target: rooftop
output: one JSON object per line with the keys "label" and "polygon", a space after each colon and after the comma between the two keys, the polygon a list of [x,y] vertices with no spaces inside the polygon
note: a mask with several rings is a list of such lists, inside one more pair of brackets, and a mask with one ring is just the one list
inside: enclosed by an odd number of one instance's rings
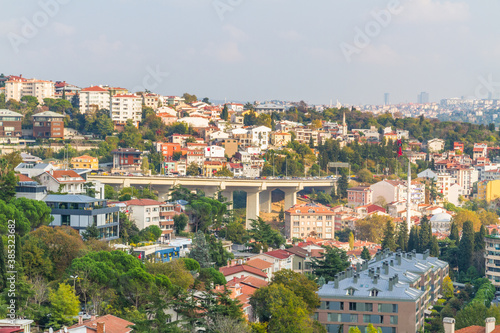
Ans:
{"label": "rooftop", "polygon": [[43,200],[43,201],[48,202],[57,202],[76,203],[74,202],[83,203],[88,203],[99,202],[106,201],[104,200],[94,198],[84,195],[64,195],[48,194]]}

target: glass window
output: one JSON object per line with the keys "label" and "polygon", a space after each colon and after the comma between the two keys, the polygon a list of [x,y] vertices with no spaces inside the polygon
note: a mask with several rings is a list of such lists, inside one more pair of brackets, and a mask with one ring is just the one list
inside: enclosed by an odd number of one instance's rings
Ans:
{"label": "glass window", "polygon": [[61,225],[65,226],[69,226],[70,224],[70,215],[61,215]]}
{"label": "glass window", "polygon": [[349,310],[352,311],[356,311],[357,307],[356,308],[357,303],[353,302],[349,302]]}
{"label": "glass window", "polygon": [[390,316],[390,324],[397,325],[398,323],[398,316]]}
{"label": "glass window", "polygon": [[371,323],[371,315],[363,315],[363,322],[366,323]]}
{"label": "glass window", "polygon": [[339,313],[328,313],[328,321],[331,322],[341,322],[341,314]]}

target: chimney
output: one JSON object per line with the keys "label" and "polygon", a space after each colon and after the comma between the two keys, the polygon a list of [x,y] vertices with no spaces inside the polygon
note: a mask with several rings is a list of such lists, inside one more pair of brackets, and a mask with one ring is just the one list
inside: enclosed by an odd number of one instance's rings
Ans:
{"label": "chimney", "polygon": [[363,270],[367,270],[368,268],[368,262],[366,259],[364,262],[363,260],[363,264],[362,267],[363,265]]}
{"label": "chimney", "polygon": [[401,253],[397,253],[396,256],[397,264],[400,265],[401,265]]}
{"label": "chimney", "polygon": [[392,258],[390,261],[390,266],[394,266],[394,261]]}
{"label": "chimney", "polygon": [[373,283],[376,284],[377,284],[379,277],[379,275],[377,274],[375,275],[374,275],[373,279]]}
{"label": "chimney", "polygon": [[394,277],[394,284],[397,284],[399,282],[399,278],[398,274],[395,274]]}
{"label": "chimney", "polygon": [[376,254],[375,256],[376,260],[377,261],[381,260],[382,254],[380,251],[380,249]]}
{"label": "chimney", "polygon": [[356,272],[360,272],[361,270],[361,265],[358,261],[356,264]]}
{"label": "chimney", "polygon": [[337,290],[339,287],[339,274],[336,274],[334,278],[334,286]]}
{"label": "chimney", "polygon": [[82,325],[83,323],[83,317],[84,316],[80,315],[78,317],[78,325]]}
{"label": "chimney", "polygon": [[485,319],[485,333],[491,333],[495,328],[495,317],[490,317]]}
{"label": "chimney", "polygon": [[391,291],[393,290],[393,282],[394,282],[392,277],[390,277],[389,280],[388,290]]}
{"label": "chimney", "polygon": [[385,261],[384,263],[383,261],[383,266],[384,274],[387,275],[389,274],[389,265],[387,261]]}
{"label": "chimney", "polygon": [[102,322],[98,322],[97,325],[97,333],[105,333],[105,324]]}
{"label": "chimney", "polygon": [[380,275],[380,270],[381,272],[380,266],[376,268],[376,274],[379,275]]}
{"label": "chimney", "polygon": [[444,333],[455,333],[455,320],[454,318],[446,317],[443,320]]}
{"label": "chimney", "polygon": [[423,259],[425,260],[429,257],[430,251],[431,250],[427,249],[423,252]]}
{"label": "chimney", "polygon": [[368,273],[369,277],[373,277],[374,275],[374,269],[372,268],[370,268]]}
{"label": "chimney", "polygon": [[353,277],[353,282],[356,283],[358,282],[359,273],[355,273]]}

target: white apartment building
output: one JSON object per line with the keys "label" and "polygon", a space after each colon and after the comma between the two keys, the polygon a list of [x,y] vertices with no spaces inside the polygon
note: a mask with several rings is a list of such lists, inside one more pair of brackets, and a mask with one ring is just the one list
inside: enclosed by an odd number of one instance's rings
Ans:
{"label": "white apartment building", "polygon": [[101,109],[110,109],[110,92],[106,89],[99,86],[94,86],[85,88],[80,91],[80,112],[83,114],[90,112],[94,112]]}
{"label": "white apartment building", "polygon": [[488,173],[488,171],[495,170],[499,168],[500,168],[500,164],[494,163],[487,163],[489,164],[484,164],[476,165],[475,168],[477,170],[478,174],[478,181],[482,181],[486,180],[486,177]]}
{"label": "white apartment building", "polygon": [[438,203],[439,202],[446,201],[450,202],[450,188],[453,183],[452,182],[450,174],[446,173],[438,173],[437,176],[436,185],[436,189],[438,193],[442,194],[442,198],[437,198]]}
{"label": "white apartment building", "polygon": [[225,148],[220,146],[216,146],[212,145],[204,148],[205,154],[205,158],[224,158],[225,156]]}
{"label": "white apartment building", "polygon": [[21,77],[17,77],[5,82],[5,97],[6,101],[13,99],[13,100],[20,101],[22,97],[27,96],[33,96],[37,98],[39,103],[43,105],[43,98],[55,98],[55,86],[54,82],[50,81],[46,81],[34,79],[26,79]]}
{"label": "white apartment building", "polygon": [[133,199],[128,201],[125,201],[130,219],[135,222],[139,230],[141,230],[153,225],[159,226],[160,220],[160,206],[165,203],[150,199]]}
{"label": "white apartment building", "polygon": [[472,167],[459,166],[455,168],[450,169],[450,174],[462,188],[462,194],[466,196],[471,195],[474,183],[478,181],[478,172]]}
{"label": "white apartment building", "polygon": [[271,129],[265,126],[257,126],[259,127],[252,128],[250,131],[252,135],[252,144],[261,147],[261,149],[267,149],[269,144],[269,137],[271,130]]}
{"label": "white apartment building", "polygon": [[124,125],[128,119],[132,119],[133,123],[137,127],[142,117],[142,97],[135,95],[116,95],[111,98],[111,103],[110,114],[111,118],[115,125],[117,124]]}
{"label": "white apartment building", "polygon": [[73,170],[50,170],[40,175],[39,179],[41,184],[46,186],[48,191],[64,193],[76,195],[85,194],[85,190],[84,186],[85,180]]}

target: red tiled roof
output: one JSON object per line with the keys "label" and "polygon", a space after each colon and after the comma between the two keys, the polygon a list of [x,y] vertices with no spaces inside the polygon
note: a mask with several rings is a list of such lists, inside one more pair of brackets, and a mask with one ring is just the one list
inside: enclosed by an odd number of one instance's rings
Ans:
{"label": "red tiled roof", "polygon": [[285,259],[291,256],[293,254],[286,252],[288,251],[282,250],[276,250],[272,251],[266,252],[264,254],[275,257],[276,258],[281,259]]}
{"label": "red tiled roof", "polygon": [[304,249],[298,246],[294,246],[285,250],[286,251],[290,253],[294,254],[300,257],[305,258],[309,255],[308,254],[307,250]]}
{"label": "red tiled roof", "polygon": [[223,267],[219,268],[219,271],[225,276],[233,275],[233,274],[241,272],[247,272],[267,279],[267,274],[256,268],[246,265],[234,265],[236,266],[227,267]]}
{"label": "red tiled roof", "polygon": [[147,206],[160,205],[164,203],[151,199],[134,199],[123,202],[128,206],[132,205],[137,206]]}
{"label": "red tiled roof", "polygon": [[93,92],[107,92],[109,91],[105,89],[98,86],[93,86],[91,87],[85,88],[80,91],[83,92],[88,92],[86,91]]}
{"label": "red tiled roof", "polygon": [[96,328],[98,323],[104,323],[105,332],[110,333],[127,333],[132,331],[132,328],[126,326],[136,325],[131,322],[115,316],[109,314],[97,318],[93,320],[84,321],[83,324],[77,324],[68,328],[75,328],[85,326],[92,328]]}
{"label": "red tiled roof", "polygon": [[460,329],[455,331],[457,333],[484,333],[485,331],[485,327],[475,325],[473,326],[472,326]]}
{"label": "red tiled roof", "polygon": [[30,182],[34,181],[34,180],[27,176],[23,174],[18,174],[19,180],[19,182]]}
{"label": "red tiled roof", "polygon": [[[301,205],[296,205],[287,210],[286,212],[293,213],[297,213],[299,210],[298,214],[308,214],[327,213],[334,214],[334,213],[329,207],[318,204],[311,205],[307,204],[303,204]],[[313,210],[315,212],[309,212],[309,210]]]}
{"label": "red tiled roof", "polygon": [[[47,171],[46,173],[50,175],[53,178],[59,183],[75,183],[73,182],[81,183],[85,182],[85,180],[73,170],[56,170],[52,171]],[[79,179],[73,180],[67,180],[63,179],[66,177],[77,178]]]}
{"label": "red tiled roof", "polygon": [[263,270],[268,268],[272,266],[273,264],[261,259],[257,258],[247,261],[245,264],[258,269]]}

